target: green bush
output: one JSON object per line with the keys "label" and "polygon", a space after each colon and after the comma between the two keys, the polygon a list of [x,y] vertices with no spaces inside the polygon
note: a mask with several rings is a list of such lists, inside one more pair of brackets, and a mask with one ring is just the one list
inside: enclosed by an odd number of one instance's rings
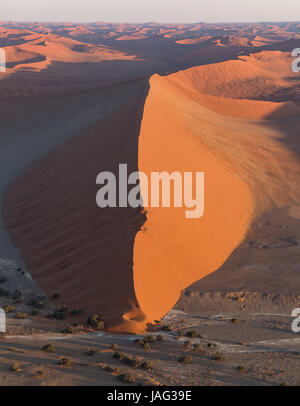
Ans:
{"label": "green bush", "polygon": [[114,351],[113,358],[120,360],[122,360],[124,358],[124,354],[118,351],[116,351],[115,353]]}
{"label": "green bush", "polygon": [[151,349],[151,347],[149,343],[148,342],[144,342],[142,346],[143,349],[147,351],[150,351]]}
{"label": "green bush", "polygon": [[19,372],[21,371],[20,367],[18,363],[13,363],[15,364],[12,364],[10,368],[12,370],[10,371]]}
{"label": "green bush", "polygon": [[145,361],[141,363],[141,368],[147,370],[153,370],[153,365],[151,361]]}
{"label": "green bush", "polygon": [[63,305],[61,306],[57,306],[57,307],[54,312],[54,318],[57,320],[62,320],[66,318],[66,313],[68,309],[67,306]]}
{"label": "green bush", "polygon": [[77,333],[77,329],[75,327],[71,326],[68,327],[62,330],[62,333],[67,334],[75,334]]}
{"label": "green bush", "polygon": [[104,328],[105,326],[103,321],[99,321],[95,326],[94,329],[97,330],[101,331],[105,329]]}
{"label": "green bush", "polygon": [[9,306],[5,306],[4,309],[5,313],[10,313],[14,311],[15,309],[15,307],[11,305],[7,305]]}
{"label": "green bush", "polygon": [[216,348],[219,346],[215,343],[209,343],[207,344],[208,348]]}
{"label": "green bush", "polygon": [[193,330],[194,331],[188,331],[186,334],[187,337],[192,338],[196,338],[198,337],[198,333],[197,332]]}
{"label": "green bush", "polygon": [[136,381],[136,379],[134,375],[133,374],[125,373],[124,374],[120,374],[119,377],[120,380],[125,383],[135,383]]}
{"label": "green bush", "polygon": [[93,327],[97,325],[97,324],[100,320],[100,319],[99,315],[94,313],[95,314],[92,314],[88,317],[87,322],[88,325]]}
{"label": "green bush", "polygon": [[124,356],[122,360],[123,363],[131,367],[136,368],[140,368],[141,366],[141,361],[133,357],[128,356]]}
{"label": "green bush", "polygon": [[219,361],[223,362],[226,361],[226,357],[224,356],[225,355],[219,352],[217,352],[215,353],[211,356],[211,359],[215,361]]}
{"label": "green bush", "polygon": [[156,338],[156,336],[152,335],[147,335],[143,337],[143,341],[146,342],[151,343],[155,342]]}
{"label": "green bush", "polygon": [[62,358],[58,361],[58,365],[63,366],[68,366],[68,367],[72,365],[72,361],[70,359],[66,358]]}
{"label": "green bush", "polygon": [[193,362],[193,361],[192,357],[188,354],[185,354],[185,355],[179,358],[178,360],[180,363],[189,364]]}
{"label": "green bush", "polygon": [[104,322],[100,320],[100,318],[98,314],[92,314],[88,317],[87,322],[87,324],[93,328],[93,329],[98,330],[103,330],[104,328]]}
{"label": "green bush", "polygon": [[16,318],[19,319],[26,319],[28,317],[27,313],[21,312],[17,312],[16,314]]}
{"label": "green bush", "polygon": [[118,368],[109,366],[107,366],[103,369],[105,369],[105,371],[112,373],[120,373],[120,370]]}
{"label": "green bush", "polygon": [[196,344],[193,346],[193,350],[197,352],[203,352],[204,350],[204,348],[202,344]]}
{"label": "green bush", "polygon": [[55,351],[55,345],[53,344],[47,344],[43,346],[42,349],[44,351],[48,353],[56,352]]}

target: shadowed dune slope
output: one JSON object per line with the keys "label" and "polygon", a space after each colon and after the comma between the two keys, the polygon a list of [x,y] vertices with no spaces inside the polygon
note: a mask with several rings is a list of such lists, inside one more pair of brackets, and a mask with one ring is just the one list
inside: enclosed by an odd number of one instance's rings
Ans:
{"label": "shadowed dune slope", "polygon": [[50,297],[57,291],[61,296],[55,304],[66,304],[69,309],[82,309],[82,322],[91,313],[99,313],[111,330],[138,332],[140,327],[137,322],[144,318],[135,297],[132,272],[134,236],[146,219],[141,209],[125,208],[114,208],[100,209],[96,204],[96,194],[100,186],[96,186],[96,177],[100,171],[109,171],[118,174],[118,163],[127,163],[129,172],[137,171],[137,151],[140,117],[147,90],[147,81],[137,81],[135,85],[135,96],[129,95],[121,107],[81,132],[30,167],[8,186],[4,200],[4,213],[7,227],[10,231],[14,241],[21,251],[29,270],[39,285]]}

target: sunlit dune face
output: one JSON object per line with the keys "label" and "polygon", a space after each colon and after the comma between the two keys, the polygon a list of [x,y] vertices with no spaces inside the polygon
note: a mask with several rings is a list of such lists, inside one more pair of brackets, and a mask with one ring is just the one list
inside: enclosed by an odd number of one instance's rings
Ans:
{"label": "sunlit dune face", "polygon": [[[234,172],[233,168],[227,165],[203,144],[196,134],[191,132],[185,122],[183,107],[188,111],[194,102],[182,101],[179,95],[164,78],[152,78],[150,93],[146,102],[139,141],[139,170],[148,174],[148,179],[154,171],[181,172],[192,172],[203,171],[205,175],[205,208],[203,217],[196,219],[185,219],[185,208],[147,208],[147,221],[144,226],[144,230],[138,233],[134,246],[134,284],[139,304],[150,321],[163,315],[176,303],[181,291],[190,284],[220,267],[234,248],[243,238],[250,220],[253,208],[251,193],[248,187]],[[199,129],[206,125],[204,113],[200,111],[192,118],[198,121]]]}
{"label": "sunlit dune face", "polygon": [[[273,129],[272,120],[282,118],[291,120],[290,131],[295,132],[300,111],[297,104],[291,103],[256,100],[264,91],[267,96],[271,80],[279,86],[283,84],[285,71],[289,66],[289,57],[280,53],[269,53],[247,57],[242,61],[233,61],[183,71],[167,77],[152,77],[149,96],[146,101],[139,142],[139,170],[148,174],[157,171],[175,172],[200,171],[205,172],[205,212],[201,219],[185,219],[184,208],[147,208],[147,220],[142,231],[137,234],[134,247],[134,285],[138,301],[149,322],[160,317],[172,308],[184,288],[219,268],[245,236],[252,221],[266,210],[275,205],[281,206],[300,198],[300,168],[297,157],[281,143],[279,133]],[[252,78],[267,87],[248,87],[248,82]],[[241,99],[243,92],[247,92],[255,100]],[[280,58],[277,71],[273,65],[276,57]],[[293,184],[292,191],[288,184]],[[259,89],[260,93],[254,94]]]}

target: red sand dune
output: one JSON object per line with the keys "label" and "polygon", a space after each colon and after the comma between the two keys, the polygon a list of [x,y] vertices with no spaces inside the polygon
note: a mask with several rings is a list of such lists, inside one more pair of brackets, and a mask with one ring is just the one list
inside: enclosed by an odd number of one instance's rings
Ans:
{"label": "red sand dune", "polygon": [[295,83],[291,78],[298,78],[297,73],[293,73],[291,69],[291,64],[293,59],[290,53],[285,53],[278,51],[265,51],[247,56],[241,56],[236,60],[231,60],[216,64],[202,66],[181,72],[174,79],[180,85],[189,85],[199,92],[215,96],[219,96],[236,99],[260,99],[273,101],[275,90],[290,86],[294,87]]}
{"label": "red sand dune", "polygon": [[[165,76],[153,75],[150,80],[150,90],[146,100],[147,80],[133,80],[124,91],[127,95],[120,108],[114,110],[103,119],[99,119],[96,110],[93,124],[29,167],[7,187],[4,202],[5,221],[33,276],[49,296],[57,291],[63,296],[58,303],[83,309],[83,319],[91,312],[100,313],[110,331],[142,332],[148,323],[164,315],[176,302],[182,290],[192,283],[219,268],[245,236],[251,224],[267,210],[300,202],[300,171],[298,151],[299,107],[298,83],[290,68],[290,54],[276,50],[258,52],[220,63],[196,67]],[[130,172],[137,169],[148,174],[153,171],[205,171],[205,213],[201,219],[185,219],[185,208],[147,208],[146,216],[138,209],[99,209],[95,204],[97,174],[103,170],[117,171],[118,163],[128,162]],[[19,62],[18,53],[27,53],[28,61],[33,52],[46,57],[48,61],[59,61],[75,65],[82,60],[97,61],[106,58],[137,61],[126,49],[126,41],[121,41],[122,50],[86,43],[54,34],[41,34],[45,40],[35,38],[31,43],[11,46],[11,57]],[[248,47],[247,43],[230,34],[216,43],[181,53],[190,46],[173,43],[172,58],[185,66],[215,57],[215,49],[222,50],[218,57],[230,59],[237,47]],[[170,37],[189,32],[192,27],[165,27]],[[117,26],[116,32],[134,36],[135,28],[126,24]],[[241,30],[250,30],[252,38],[263,34],[260,24],[249,28],[243,25]],[[286,31],[270,24],[268,30],[284,38]],[[106,102],[111,102],[116,89],[107,87]],[[147,57],[150,66],[162,54],[149,53]],[[197,29],[209,31],[209,27],[200,25]],[[149,25],[157,33],[161,26]],[[168,61],[159,65],[168,68]],[[133,63],[136,75],[140,72]],[[197,31],[192,34],[199,39]]]}
{"label": "red sand dune", "polygon": [[53,62],[57,61],[61,63],[98,63],[102,61],[109,61],[124,60],[131,61],[137,58],[133,55],[126,55],[124,52],[115,50],[107,46],[86,44],[71,38],[63,37],[53,34],[33,34],[26,37],[26,42],[21,44],[3,47],[6,52],[7,62],[7,67],[17,69],[27,66],[39,70],[45,69]]}
{"label": "red sand dune", "polygon": [[[150,92],[146,102],[141,130],[139,146],[139,170],[148,174],[152,171],[204,171],[206,175],[205,184],[205,215],[199,220],[186,220],[184,214],[184,209],[172,208],[168,209],[147,208],[147,221],[144,226],[146,231],[137,234],[134,247],[134,283],[137,299],[143,311],[151,321],[168,311],[176,302],[182,290],[190,284],[219,268],[245,235],[252,220],[266,210],[275,205],[281,206],[300,200],[300,168],[298,159],[279,142],[279,134],[265,123],[260,124],[249,121],[240,122],[214,113],[202,107],[203,96],[198,101],[194,96],[195,88],[178,90],[177,82],[184,83],[183,74],[195,85],[201,86],[204,82],[195,82],[196,69],[162,78],[157,76],[152,78]],[[234,116],[234,108],[240,116],[239,102],[245,107],[248,103],[251,117],[253,113],[252,103],[256,103],[255,110],[259,113],[260,109],[276,111],[283,109],[281,104],[259,101],[236,100],[231,106],[230,116]],[[287,105],[285,112],[285,117],[295,113],[294,108],[290,111]],[[298,122],[291,120],[291,126],[297,127]],[[210,99],[211,107],[214,99],[217,104],[218,98]]]}

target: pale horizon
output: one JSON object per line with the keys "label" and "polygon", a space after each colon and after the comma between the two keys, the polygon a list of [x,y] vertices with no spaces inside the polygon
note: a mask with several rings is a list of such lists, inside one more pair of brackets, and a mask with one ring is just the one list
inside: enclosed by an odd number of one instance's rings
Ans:
{"label": "pale horizon", "polygon": [[83,3],[70,0],[54,0],[49,4],[42,4],[37,0],[13,0],[2,5],[0,19],[3,22],[7,21],[18,22],[77,23],[93,23],[101,21],[109,23],[143,24],[153,22],[160,24],[184,24],[207,23],[253,23],[284,22],[300,22],[300,6],[298,0],[287,0],[282,4],[275,3],[271,0],[255,0],[250,4],[244,4],[237,0],[212,0],[204,3],[197,0],[186,0],[184,4],[179,0],[154,0],[146,3],[136,0],[113,0],[107,1],[87,0]]}
{"label": "pale horizon", "polygon": [[213,25],[222,24],[230,25],[235,24],[254,24],[285,23],[300,23],[300,19],[298,20],[276,20],[240,21],[217,21],[213,22],[204,20],[191,22],[181,21],[172,22],[168,21],[155,21],[157,20],[149,21],[131,21],[133,22],[122,20],[117,21],[101,20],[92,20],[88,21],[72,20],[34,20],[11,20],[5,19],[0,21],[0,23],[16,23],[20,24],[24,23],[34,23],[57,24],[80,24],[85,25],[101,23],[106,24],[117,24],[140,25],[154,24],[163,25],[186,25],[205,24],[209,24]]}

